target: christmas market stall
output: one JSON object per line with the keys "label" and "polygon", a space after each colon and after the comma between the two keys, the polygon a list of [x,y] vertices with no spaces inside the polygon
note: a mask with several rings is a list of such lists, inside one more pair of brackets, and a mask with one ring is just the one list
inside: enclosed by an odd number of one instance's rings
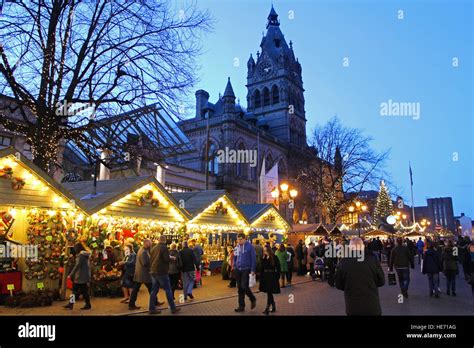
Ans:
{"label": "christmas market stall", "polygon": [[342,237],[343,235],[342,231],[341,230],[336,224],[331,230],[329,233],[330,237],[333,238]]}
{"label": "christmas market stall", "polygon": [[365,239],[371,239],[379,237],[381,240],[385,240],[389,238],[393,238],[394,236],[394,234],[392,233],[376,229],[365,233],[361,236]]}
{"label": "christmas market stall", "polygon": [[91,258],[93,266],[92,273],[92,289],[95,296],[120,296],[120,286],[119,282],[121,275],[120,261],[123,257],[122,248],[124,244],[132,244],[136,252],[144,239],[150,239],[156,243],[161,235],[166,235],[168,243],[179,242],[184,235],[186,223],[189,217],[187,213],[181,210],[175,200],[154,177],[144,176],[109,180],[87,181],[64,183],[66,187],[86,209],[89,216],[85,219],[84,228],[81,233],[81,240],[85,241],[92,252]]}
{"label": "christmas market stall", "polygon": [[411,240],[416,242],[419,238],[425,239],[426,238],[426,234],[422,232],[412,231],[414,232],[410,232],[403,234],[403,238],[407,238]]}
{"label": "christmas market stall", "polygon": [[269,203],[267,204],[242,204],[238,206],[243,212],[250,223],[250,229],[249,236],[251,240],[258,238],[263,243],[267,241],[273,241],[278,243],[285,242],[287,238],[287,235],[291,227],[290,225],[274,205]]}
{"label": "christmas market stall", "polygon": [[205,191],[201,191],[181,193],[173,193],[173,195],[180,205],[192,216],[191,220],[187,223],[187,231],[191,239],[201,242],[204,251],[203,260],[206,268],[211,272],[219,271],[226,252],[225,251],[228,245],[234,246],[238,232],[248,232],[249,228],[249,223],[244,214],[232,198],[225,190],[209,190]]}
{"label": "christmas market stall", "polygon": [[288,235],[288,242],[295,246],[297,245],[299,240],[301,240],[306,243],[307,239],[312,235],[314,240],[314,233],[320,224],[293,224],[290,232]]}
{"label": "christmas market stall", "polygon": [[306,235],[305,242],[307,245],[311,242],[317,244],[318,241],[322,238],[329,236],[328,230],[326,228],[323,224],[318,224],[315,230],[311,232],[312,233]]}
{"label": "christmas market stall", "polygon": [[[68,239],[77,235],[70,231],[76,231],[85,212],[80,203],[75,201],[73,196],[44,172],[14,148],[8,148],[0,151],[0,255],[0,293],[12,295],[20,291],[24,294],[36,292],[58,290],[63,279],[62,273],[63,269],[62,264]],[[42,296],[36,296],[25,306],[35,306],[35,300]]]}

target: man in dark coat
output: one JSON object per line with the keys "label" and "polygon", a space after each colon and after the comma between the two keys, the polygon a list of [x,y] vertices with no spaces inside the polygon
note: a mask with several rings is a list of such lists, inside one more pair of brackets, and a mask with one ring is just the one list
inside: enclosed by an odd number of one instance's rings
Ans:
{"label": "man in dark coat", "polygon": [[439,274],[442,270],[441,259],[437,250],[434,249],[434,243],[431,241],[427,241],[427,249],[424,256],[423,261],[422,273],[428,275],[429,287],[429,294],[430,298],[434,294],[435,298],[439,298]]}
{"label": "man in dark coat", "polygon": [[187,240],[182,243],[183,248],[179,252],[179,259],[178,263],[181,269],[182,274],[183,286],[183,293],[185,302],[188,298],[194,299],[192,292],[195,280],[196,270],[200,269],[199,268],[199,262],[196,258],[196,256],[193,249],[189,248]]}
{"label": "man in dark coat", "polygon": [[87,310],[91,308],[88,284],[91,280],[91,276],[90,259],[91,254],[89,250],[82,250],[77,257],[76,263],[75,264],[69,275],[73,283],[73,296],[70,302],[64,308],[72,310],[76,297],[77,299],[81,293],[85,300],[85,306],[80,309]]}
{"label": "man in dark coat", "polygon": [[350,244],[350,250],[353,255],[348,255],[340,261],[337,267],[335,278],[336,288],[344,291],[346,311],[347,315],[381,315],[381,308],[379,299],[378,288],[385,284],[384,273],[376,256],[372,253],[364,250],[363,240],[356,237],[351,239]]}
{"label": "man in dark coat", "polygon": [[171,313],[174,314],[180,311],[180,308],[177,308],[173,298],[169,274],[169,267],[170,261],[173,256],[170,257],[166,242],[166,237],[162,234],[159,239],[159,244],[152,248],[150,254],[150,271],[152,283],[152,288],[151,288],[149,304],[149,314],[158,314],[162,311],[156,309],[156,297],[158,294],[160,287],[164,289]]}
{"label": "man in dark coat", "polygon": [[297,276],[301,276],[306,274],[306,265],[303,248],[303,241],[301,240],[300,239],[295,249],[296,257],[298,263],[297,272]]}
{"label": "man in dark coat", "polygon": [[403,238],[398,237],[396,242],[397,246],[393,248],[389,257],[389,269],[392,273],[394,266],[397,273],[400,288],[403,296],[408,298],[408,289],[410,281],[410,274],[409,267],[414,268],[414,254],[410,251],[408,247],[403,245]]}
{"label": "man in dark coat", "polygon": [[[143,246],[139,250],[136,257],[136,263],[134,276],[133,280],[134,282],[134,286],[131,293],[129,303],[129,309],[132,310],[140,309],[141,308],[136,306],[136,302],[139,290],[142,284],[145,284],[146,288],[147,288],[149,293],[151,292],[152,282],[150,272],[150,251],[152,244],[151,240],[147,239],[143,242]],[[157,303],[157,305],[161,305],[165,303]]]}

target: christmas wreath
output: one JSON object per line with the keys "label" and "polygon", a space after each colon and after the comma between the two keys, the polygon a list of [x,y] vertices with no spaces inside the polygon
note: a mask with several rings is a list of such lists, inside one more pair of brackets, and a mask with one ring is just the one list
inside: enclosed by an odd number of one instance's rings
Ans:
{"label": "christmas wreath", "polygon": [[22,178],[18,178],[17,176],[12,182],[12,189],[16,191],[23,189],[23,188],[25,185],[26,184],[24,179]]}
{"label": "christmas wreath", "polygon": [[144,196],[140,196],[136,201],[137,206],[144,206],[145,204],[145,200]]}
{"label": "christmas wreath", "polygon": [[78,231],[76,229],[72,228],[71,228],[67,230],[66,234],[66,238],[69,243],[73,243],[77,240],[78,236]]}
{"label": "christmas wreath", "polygon": [[0,168],[0,178],[12,179],[13,171],[11,167],[2,167],[4,168]]}
{"label": "christmas wreath", "polygon": [[150,190],[145,194],[145,198],[148,200],[152,199],[153,197],[153,192],[154,191]]}

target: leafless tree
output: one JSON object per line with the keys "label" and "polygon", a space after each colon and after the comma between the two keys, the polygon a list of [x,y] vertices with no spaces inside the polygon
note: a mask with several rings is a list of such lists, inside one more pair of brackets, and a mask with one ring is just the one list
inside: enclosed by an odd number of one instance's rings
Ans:
{"label": "leafless tree", "polygon": [[363,134],[362,130],[344,127],[336,116],[323,125],[316,127],[310,141],[314,151],[314,158],[311,162],[306,159],[298,165],[297,180],[301,186],[312,192],[316,200],[327,213],[331,223],[336,223],[344,213],[348,203],[355,199],[361,191],[371,188],[377,188],[382,178],[387,179],[388,175],[384,169],[384,165],[390,151],[378,152],[371,148],[372,138]]}
{"label": "leafless tree", "polygon": [[[69,140],[74,141],[83,151],[91,156],[89,131],[99,126],[102,118],[156,102],[176,114],[186,95],[195,82],[197,69],[196,58],[200,52],[200,36],[212,26],[209,12],[198,10],[194,3],[190,3],[184,8],[177,7],[173,1],[159,0],[154,1],[30,0],[24,1],[6,2],[3,7],[0,22],[0,92],[12,98],[12,102],[0,109],[0,124],[8,130],[25,134],[32,149],[35,163],[46,170],[57,163],[59,143]],[[12,112],[20,113],[20,119],[9,117]]]}

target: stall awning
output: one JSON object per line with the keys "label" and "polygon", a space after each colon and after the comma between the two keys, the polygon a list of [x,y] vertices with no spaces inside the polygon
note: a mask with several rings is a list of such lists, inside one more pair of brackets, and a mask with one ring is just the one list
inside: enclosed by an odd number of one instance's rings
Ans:
{"label": "stall awning", "polygon": [[176,201],[153,176],[140,176],[117,179],[97,181],[94,194],[94,181],[87,181],[64,183],[64,185],[86,208],[88,213],[92,215],[98,213],[107,215],[149,219],[170,222],[185,222],[190,218],[189,214],[181,209]]}
{"label": "stall awning", "polygon": [[313,233],[317,228],[320,225],[318,224],[295,224],[293,225],[292,226],[292,232],[295,233],[313,234]]}
{"label": "stall awning", "polygon": [[268,204],[240,204],[239,207],[243,212],[250,223],[252,228],[262,229],[277,230],[283,230],[288,231],[290,228],[290,224],[286,220],[280,213],[276,207],[272,204],[266,203]]}
{"label": "stall awning", "polygon": [[376,236],[383,237],[393,237],[394,235],[392,233],[380,230],[373,230],[368,232],[367,232],[363,234],[363,237],[378,237]]}
{"label": "stall awning", "polygon": [[184,208],[192,217],[189,223],[196,225],[219,225],[228,227],[233,226],[238,227],[247,226],[249,223],[244,214],[233,199],[227,194],[225,190],[207,190],[205,191],[200,191],[180,193],[172,193],[173,196]]}
{"label": "stall awning", "polygon": [[419,232],[413,231],[414,232],[409,232],[402,235],[405,237],[410,237],[412,238],[417,237],[415,238],[421,237],[425,237],[425,234]]}
{"label": "stall awning", "polygon": [[46,173],[14,148],[11,147],[6,149],[0,150],[0,205],[16,207],[24,207],[54,209],[77,209],[84,213],[85,207],[75,197]]}

